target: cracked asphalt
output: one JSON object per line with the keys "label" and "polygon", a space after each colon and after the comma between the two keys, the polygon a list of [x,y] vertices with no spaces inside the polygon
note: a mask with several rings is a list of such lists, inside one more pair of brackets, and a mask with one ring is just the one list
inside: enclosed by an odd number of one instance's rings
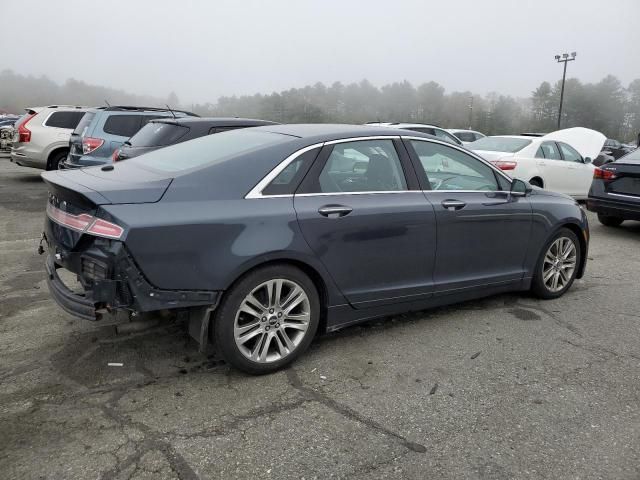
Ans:
{"label": "cracked asphalt", "polygon": [[44,280],[43,258],[35,254],[42,226],[46,192],[37,170],[18,167],[0,157],[0,477],[8,479],[72,479],[391,478],[454,478],[458,479],[569,478],[638,479],[640,474],[640,223],[627,222],[619,229],[606,229],[591,216],[592,239],[587,274],[562,299],[541,302],[524,294],[501,295],[478,301],[371,322],[317,339],[309,350],[292,368],[269,376],[250,377],[233,370],[216,359],[201,355],[180,324],[168,319],[148,331],[117,335],[113,326],[77,320],[60,310],[49,297]]}

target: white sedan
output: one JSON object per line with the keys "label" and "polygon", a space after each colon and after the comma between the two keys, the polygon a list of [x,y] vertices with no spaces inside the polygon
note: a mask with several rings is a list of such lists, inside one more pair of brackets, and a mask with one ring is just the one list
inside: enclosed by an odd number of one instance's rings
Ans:
{"label": "white sedan", "polygon": [[594,168],[592,161],[599,153],[607,137],[599,132],[581,127],[575,127],[554,132],[540,137],[518,136],[493,136],[482,138],[466,146],[513,177],[524,180],[535,186],[570,195],[578,199],[586,199],[592,182]]}

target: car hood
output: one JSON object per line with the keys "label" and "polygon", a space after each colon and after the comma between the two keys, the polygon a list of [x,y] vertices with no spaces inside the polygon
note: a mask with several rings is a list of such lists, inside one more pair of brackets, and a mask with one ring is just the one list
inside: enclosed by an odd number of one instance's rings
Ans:
{"label": "car hood", "polygon": [[574,127],[549,133],[541,138],[543,140],[549,140],[565,142],[577,150],[584,158],[588,157],[592,159],[596,158],[602,149],[606,140],[606,136],[597,131],[581,127]]}

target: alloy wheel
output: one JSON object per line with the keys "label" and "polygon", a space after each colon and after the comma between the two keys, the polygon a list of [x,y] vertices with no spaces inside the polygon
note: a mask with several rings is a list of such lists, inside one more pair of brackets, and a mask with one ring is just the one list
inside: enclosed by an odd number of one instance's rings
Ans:
{"label": "alloy wheel", "polygon": [[283,359],[292,353],[302,341],[308,330],[311,317],[311,307],[308,295],[299,284],[291,280],[279,278],[267,281],[254,288],[243,300],[235,315],[234,328],[234,339],[239,350],[249,360],[259,363],[270,363]]}
{"label": "alloy wheel", "polygon": [[561,291],[572,279],[576,268],[577,256],[577,250],[575,244],[570,238],[564,237],[559,237],[550,246],[545,255],[542,267],[542,277],[545,287],[550,291],[555,293]]}

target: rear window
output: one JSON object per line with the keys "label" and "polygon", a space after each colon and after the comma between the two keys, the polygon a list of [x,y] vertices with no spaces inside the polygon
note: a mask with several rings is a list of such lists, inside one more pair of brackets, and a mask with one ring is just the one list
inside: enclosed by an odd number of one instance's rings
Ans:
{"label": "rear window", "polygon": [[192,169],[206,165],[212,165],[222,163],[231,158],[265,147],[287,142],[291,140],[290,136],[270,132],[256,131],[249,129],[240,129],[213,135],[209,135],[154,151],[129,161],[158,170],[173,172]]}
{"label": "rear window", "polygon": [[188,133],[189,127],[166,123],[148,123],[129,139],[130,146],[139,147],[166,146],[177,142]]}
{"label": "rear window", "polygon": [[82,118],[86,113],[82,111],[56,111],[50,115],[47,119],[44,124],[45,126],[50,127],[70,129],[75,129]]}
{"label": "rear window", "polygon": [[106,121],[103,128],[104,132],[109,134],[126,137],[131,137],[141,128],[141,115],[110,115]]}
{"label": "rear window", "polygon": [[73,133],[77,135],[84,136],[88,127],[95,116],[95,113],[91,112],[86,112],[76,127]]}
{"label": "rear window", "polygon": [[527,139],[503,137],[485,137],[467,145],[467,148],[473,150],[493,151],[500,152],[506,152],[513,153],[521,150],[528,145],[531,144],[531,140]]}
{"label": "rear window", "polygon": [[457,138],[464,142],[472,142],[476,140],[475,134],[471,132],[461,131],[462,132],[457,132],[453,133]]}

